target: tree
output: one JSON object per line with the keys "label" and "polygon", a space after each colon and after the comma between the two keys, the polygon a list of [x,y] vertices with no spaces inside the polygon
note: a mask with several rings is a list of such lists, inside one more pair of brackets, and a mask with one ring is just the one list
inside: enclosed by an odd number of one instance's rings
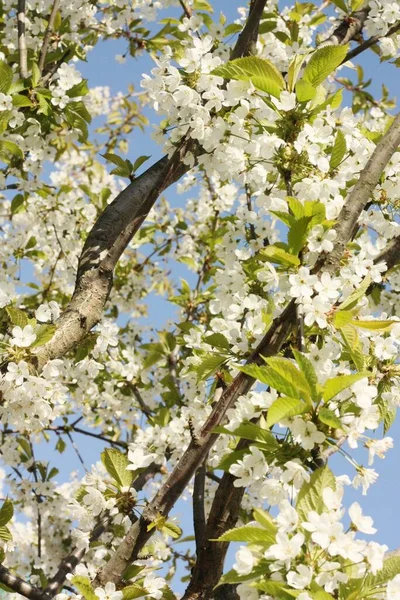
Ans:
{"label": "tree", "polygon": [[[235,22],[213,15],[212,3],[202,0],[63,3],[18,1],[1,4],[0,119],[0,182],[2,187],[1,362],[0,388],[3,473],[8,479],[0,512],[0,588],[32,600],[174,598],[173,574],[178,560],[188,568],[185,600],[215,598],[352,599],[400,597],[400,557],[363,536],[376,532],[356,501],[344,517],[345,482],[365,492],[378,476],[371,464],[394,444],[387,434],[399,405],[399,275],[400,251],[398,179],[400,120],[385,89],[380,100],[371,95],[356,57],[371,50],[398,67],[400,4],[338,0],[281,7],[273,0],[252,0]],[[151,54],[156,66],[142,79],[143,93],[130,90],[111,99],[104,89],[89,88],[76,66],[99,41],[126,39],[127,55]],[[166,155],[146,169],[148,156],[122,157],[128,152],[127,135],[147,122],[142,110],[148,102],[163,117],[156,136]],[[55,484],[57,456],[70,445],[82,460],[79,439],[102,441],[101,458],[84,477]],[[177,306],[174,321],[155,333],[137,323],[153,290]],[[184,493],[192,499],[194,532],[193,546],[182,553],[174,542],[184,536],[171,511]],[[327,461],[339,451],[354,465],[353,480],[333,475]],[[161,193],[176,182],[194,197],[173,210]],[[177,286],[169,271],[172,258],[192,273]],[[368,468],[357,463],[350,453],[361,442],[368,451]],[[232,568],[223,565],[230,542],[241,542]],[[357,81],[342,76],[342,66],[354,63]],[[37,458],[44,444],[50,461]],[[169,17],[157,12],[170,5]],[[344,104],[343,90],[351,93]]]}

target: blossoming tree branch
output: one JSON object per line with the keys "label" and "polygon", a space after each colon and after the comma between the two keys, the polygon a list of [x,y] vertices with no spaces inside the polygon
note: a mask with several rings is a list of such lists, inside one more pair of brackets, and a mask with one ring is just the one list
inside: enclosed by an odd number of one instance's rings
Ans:
{"label": "blossoming tree branch", "polygon": [[[9,598],[112,600],[148,598],[173,600],[182,595],[176,579],[186,569],[184,600],[228,599],[253,600],[398,600],[400,596],[400,556],[373,540],[373,520],[363,513],[362,498],[377,479],[376,463],[394,444],[388,434],[400,402],[400,219],[400,116],[385,87],[380,98],[372,94],[357,57],[374,52],[396,72],[400,42],[400,1],[348,0],[284,3],[273,0],[250,0],[232,22],[205,0],[25,1],[3,1],[0,8],[0,184],[1,192],[0,357],[1,506],[0,511],[0,588]],[[140,92],[130,87],[113,96],[108,87],[90,87],[78,68],[98,43],[117,39],[127,47],[120,61],[149,54],[155,67],[143,75]],[[129,136],[147,125],[146,106],[161,116],[154,137],[164,155],[157,163],[129,148]],[[156,329],[145,317],[153,295],[174,306],[173,317]],[[73,473],[60,484],[57,464],[68,450],[75,453],[85,475]],[[351,476],[332,471],[328,462],[334,453],[351,464]],[[162,192],[178,181],[179,207],[172,208]],[[93,465],[86,465],[83,450],[92,442],[101,448]],[[176,502],[183,504],[194,528],[176,519]],[[345,503],[347,486],[359,489],[359,502]],[[230,542],[239,542],[233,564],[225,560]],[[351,451],[361,446],[365,461],[359,464]],[[177,283],[176,269],[189,275]]]}

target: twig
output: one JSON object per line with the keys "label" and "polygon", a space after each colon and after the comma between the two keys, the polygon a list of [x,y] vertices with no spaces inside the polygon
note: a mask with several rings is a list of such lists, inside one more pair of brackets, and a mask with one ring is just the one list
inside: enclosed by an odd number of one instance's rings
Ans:
{"label": "twig", "polygon": [[25,0],[18,0],[17,16],[18,32],[19,63],[20,74],[22,79],[26,79],[28,77],[27,58],[27,51],[25,31],[25,22],[26,18],[25,11]]}
{"label": "twig", "polygon": [[60,0],[54,0],[53,5],[49,19],[47,28],[45,34],[41,51],[40,56],[38,67],[41,75],[42,74],[44,67],[47,53],[52,33],[53,33],[54,24],[58,9]]}
{"label": "twig", "polygon": [[151,418],[153,411],[148,407],[143,398],[139,390],[136,385],[132,384],[130,384],[130,386],[135,397],[143,413],[147,418]]}
{"label": "twig", "polygon": [[[35,490],[34,493],[36,499],[38,515],[37,517],[38,535],[38,557],[41,558],[41,550],[42,528],[41,512],[39,506],[41,501],[40,497]],[[31,440],[29,442],[30,448],[33,460],[33,475],[36,483],[39,484],[37,473],[37,468],[36,461],[34,455],[34,451],[33,446]]]}
{"label": "twig", "polygon": [[85,471],[87,471],[88,470],[86,466],[82,456],[71,435],[69,431],[67,431],[66,434],[69,439],[74,450],[77,456]]}

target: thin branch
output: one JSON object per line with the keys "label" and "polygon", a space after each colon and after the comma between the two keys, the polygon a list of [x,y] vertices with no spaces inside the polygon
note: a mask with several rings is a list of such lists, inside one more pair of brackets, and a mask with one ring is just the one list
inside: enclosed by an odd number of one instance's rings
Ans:
{"label": "thin branch", "polygon": [[51,600],[51,598],[48,594],[17,576],[11,573],[11,571],[3,565],[0,565],[0,581],[15,592],[23,596],[29,600]]}
{"label": "thin branch", "polygon": [[41,51],[39,61],[38,67],[41,75],[42,74],[44,67],[47,53],[54,27],[55,20],[59,6],[60,0],[54,0],[53,5],[49,19],[47,28],[45,34]]}
{"label": "thin branch", "polygon": [[22,79],[26,79],[28,77],[27,58],[27,51],[25,31],[25,26],[26,16],[25,11],[26,9],[25,4],[25,0],[18,0],[17,16],[18,34],[19,61],[19,66],[20,74]]}
{"label": "thin branch", "polygon": [[180,4],[186,16],[186,17],[190,19],[192,15],[192,9],[185,4],[184,0],[179,0],[179,4]]}
{"label": "thin branch", "polygon": [[79,450],[79,449],[75,443],[69,431],[66,434],[69,439],[74,450],[77,456],[85,471],[88,471],[83,458]]}
{"label": "thin branch", "polygon": [[396,33],[400,30],[400,23],[395,24],[397,25],[392,26],[384,36],[373,36],[367,40],[361,43],[359,46],[348,52],[343,62],[345,62],[352,59],[367,49],[379,42],[380,40]]}

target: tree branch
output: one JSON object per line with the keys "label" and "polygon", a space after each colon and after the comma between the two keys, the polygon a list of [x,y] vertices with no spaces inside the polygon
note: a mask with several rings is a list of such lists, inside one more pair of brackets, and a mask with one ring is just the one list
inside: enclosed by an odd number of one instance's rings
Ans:
{"label": "tree branch", "polygon": [[17,16],[18,34],[19,61],[20,77],[25,80],[28,76],[27,59],[27,51],[25,31],[25,22],[26,18],[25,11],[25,0],[18,0]]}
{"label": "tree branch", "polygon": [[41,50],[38,67],[41,75],[42,74],[44,67],[51,36],[53,32],[55,20],[59,6],[60,0],[54,0],[46,31]]}
{"label": "tree branch", "polygon": [[343,62],[345,62],[352,59],[367,49],[374,45],[382,39],[391,35],[392,35],[400,30],[400,23],[398,23],[391,27],[387,33],[383,36],[373,36],[359,45],[359,46],[348,52]]}
{"label": "tree branch", "polygon": [[[49,583],[45,591],[47,595],[49,593],[51,597],[57,594],[63,585],[68,574],[72,572],[81,561],[86,554],[86,550],[84,549],[75,548],[69,555],[62,560],[56,573]],[[132,486],[137,492],[143,489],[144,486],[151,477],[160,470],[160,466],[155,463],[151,463],[136,479]],[[97,541],[106,530],[110,523],[110,519],[107,514],[95,527],[90,537],[90,543]]]}
{"label": "tree branch", "polygon": [[0,565],[0,581],[8,587],[14,592],[19,594],[30,600],[51,600],[51,597],[45,592],[36,587],[17,576],[11,573],[9,569],[3,565]]}
{"label": "tree branch", "polygon": [[347,244],[351,238],[358,219],[369,200],[372,193],[378,183],[384,169],[392,156],[397,149],[400,143],[400,113],[399,113],[384,136],[380,140],[366,165],[360,174],[359,179],[350,193],[346,202],[339,215],[336,228],[337,237],[332,252],[317,263],[317,270],[319,270],[323,261],[324,264],[324,270],[332,274],[336,270]]}
{"label": "tree branch", "polygon": [[266,3],[266,0],[252,0],[250,6],[249,14],[245,25],[239,36],[231,55],[231,60],[236,59],[243,56],[247,56],[251,54],[255,54],[255,50],[258,34],[259,26]]}
{"label": "tree branch", "polygon": [[370,9],[371,8],[367,7],[355,12],[349,17],[341,21],[341,22],[329,37],[318,45],[319,48],[330,45],[337,46],[346,44],[356,37],[362,30]]}
{"label": "tree branch", "polygon": [[194,479],[193,500],[193,516],[196,550],[197,556],[202,548],[206,539],[206,521],[204,501],[205,501],[205,487],[206,465],[204,460],[203,462],[196,471]]}
{"label": "tree branch", "polygon": [[396,266],[400,263],[400,235],[391,240],[378,256],[374,259],[374,263],[377,264],[381,262],[385,262],[388,270]]}

